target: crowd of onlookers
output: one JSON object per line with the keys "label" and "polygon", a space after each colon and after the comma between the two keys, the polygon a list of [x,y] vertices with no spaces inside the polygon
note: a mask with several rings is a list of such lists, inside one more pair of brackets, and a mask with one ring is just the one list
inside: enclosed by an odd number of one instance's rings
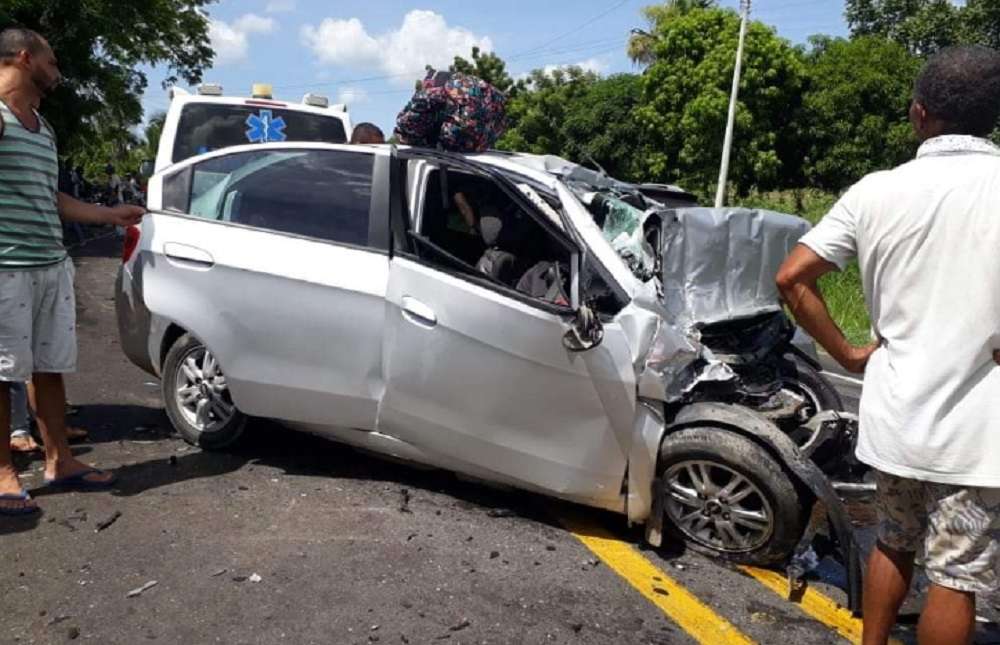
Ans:
{"label": "crowd of onlookers", "polygon": [[[145,182],[141,182],[137,173],[128,173],[123,176],[119,175],[112,164],[106,164],[103,178],[98,181],[90,181],[85,178],[83,167],[68,160],[59,163],[59,173],[58,182],[59,190],[80,200],[106,206],[115,206],[121,204],[145,205]],[[97,227],[71,223],[64,225],[64,239],[67,244],[78,244],[106,230],[106,227]]]}

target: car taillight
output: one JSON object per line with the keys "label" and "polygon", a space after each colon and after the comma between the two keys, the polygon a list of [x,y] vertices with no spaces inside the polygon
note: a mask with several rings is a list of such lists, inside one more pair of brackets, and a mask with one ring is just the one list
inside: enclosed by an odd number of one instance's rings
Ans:
{"label": "car taillight", "polygon": [[138,246],[140,240],[141,232],[139,226],[128,226],[125,233],[122,255],[122,264],[126,263],[130,260]]}

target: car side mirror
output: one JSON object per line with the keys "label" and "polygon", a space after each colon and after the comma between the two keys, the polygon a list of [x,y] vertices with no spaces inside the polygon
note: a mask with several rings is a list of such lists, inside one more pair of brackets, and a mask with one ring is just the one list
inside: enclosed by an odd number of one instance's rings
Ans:
{"label": "car side mirror", "polygon": [[140,165],[139,170],[139,174],[142,178],[147,179],[153,175],[154,166],[154,162],[150,160],[143,160]]}
{"label": "car side mirror", "polygon": [[571,352],[583,352],[594,348],[602,343],[604,336],[604,328],[600,321],[594,313],[588,306],[584,305],[578,309],[569,329],[563,336],[563,346]]}

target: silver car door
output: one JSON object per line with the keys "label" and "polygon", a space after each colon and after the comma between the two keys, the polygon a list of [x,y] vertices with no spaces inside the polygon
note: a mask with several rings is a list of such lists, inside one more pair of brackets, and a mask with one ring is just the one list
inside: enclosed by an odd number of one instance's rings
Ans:
{"label": "silver car door", "polygon": [[616,322],[606,324],[603,344],[587,352],[571,353],[561,343],[573,314],[568,308],[535,300],[422,254],[395,252],[390,264],[385,350],[386,394],[379,411],[378,430],[417,446],[437,464],[483,477],[612,508],[619,502],[636,403],[635,377],[626,336]]}
{"label": "silver car door", "polygon": [[144,294],[149,309],[202,340],[218,359],[238,408],[247,414],[307,423],[373,428],[382,391],[381,353],[388,266],[387,154],[369,149],[328,147],[258,148],[199,158],[164,177],[164,207],[143,225],[143,246],[152,257],[144,273]]}

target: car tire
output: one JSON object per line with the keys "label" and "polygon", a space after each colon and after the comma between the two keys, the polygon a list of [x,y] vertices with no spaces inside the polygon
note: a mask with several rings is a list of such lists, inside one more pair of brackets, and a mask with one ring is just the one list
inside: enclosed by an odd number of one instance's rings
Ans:
{"label": "car tire", "polygon": [[237,409],[230,396],[225,377],[211,353],[202,342],[190,334],[184,334],[172,345],[165,358],[161,382],[162,391],[166,412],[173,426],[188,443],[206,449],[222,449],[232,444],[242,435],[247,420],[246,416]]}
{"label": "car tire", "polygon": [[[663,498],[664,526],[674,535],[695,551],[736,563],[768,566],[786,562],[801,537],[806,520],[798,491],[787,473],[761,446],[746,437],[722,428],[702,427],[682,430],[667,437],[661,444],[658,469]],[[706,471],[711,485],[698,486],[697,479],[703,480]]]}

